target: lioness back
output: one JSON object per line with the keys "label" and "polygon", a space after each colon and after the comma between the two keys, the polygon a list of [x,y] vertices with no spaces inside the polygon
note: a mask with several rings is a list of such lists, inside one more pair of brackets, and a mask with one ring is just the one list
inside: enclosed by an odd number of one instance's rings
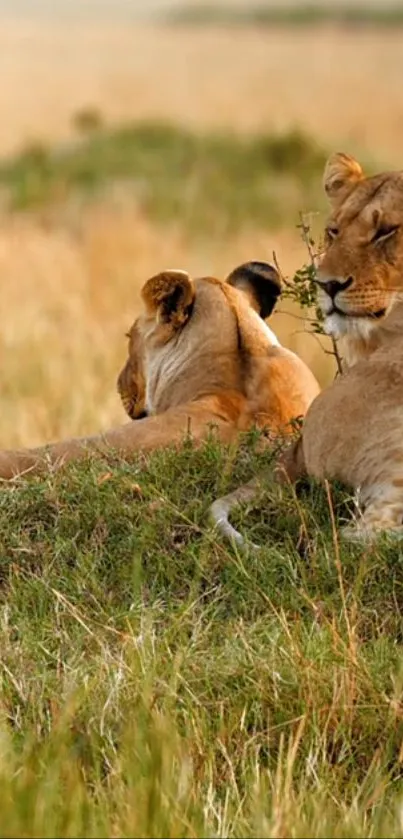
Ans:
{"label": "lioness back", "polygon": [[272,436],[290,433],[295,417],[303,415],[319,390],[316,380],[305,364],[294,354],[282,348],[264,319],[270,315],[280,293],[280,278],[274,266],[263,262],[250,262],[237,267],[225,281],[211,277],[191,278],[187,272],[179,270],[163,271],[148,280],[142,288],[143,310],[130,329],[128,358],[118,378],[118,388],[124,408],[131,418],[129,423],[88,438],[67,440],[34,450],[0,452],[0,476],[8,478],[18,474],[36,472],[48,463],[54,468],[69,460],[78,460],[91,451],[106,453],[112,449],[123,457],[138,451],[145,452],[166,446],[179,445],[189,432],[196,443],[204,439],[213,427],[222,442],[231,442],[242,431],[256,425],[267,430]]}

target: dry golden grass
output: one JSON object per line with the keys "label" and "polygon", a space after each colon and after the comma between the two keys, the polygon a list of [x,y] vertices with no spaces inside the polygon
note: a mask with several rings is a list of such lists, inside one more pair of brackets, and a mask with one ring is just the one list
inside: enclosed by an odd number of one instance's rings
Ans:
{"label": "dry golden grass", "polygon": [[[6,21],[0,29],[0,66],[4,82],[0,89],[0,153],[5,153],[35,138],[61,142],[70,136],[72,115],[81,107],[97,106],[109,122],[150,117],[163,118],[205,130],[218,126],[243,131],[284,129],[298,124],[330,147],[342,145],[367,150],[390,163],[398,162],[402,143],[401,81],[403,69],[400,32],[353,34],[329,30],[289,31],[158,29],[96,24],[81,27]],[[179,265],[197,274],[223,274],[245,258],[270,258],[274,248],[285,271],[291,273],[306,257],[292,220],[288,230],[274,235],[249,230],[233,241],[218,239],[197,246],[179,227],[159,229],[129,206],[118,210],[105,203],[92,208],[72,226],[64,220],[44,228],[35,217],[3,218],[0,231],[0,262],[2,289],[2,408],[0,424],[2,446],[37,443],[67,434],[81,434],[125,419],[113,385],[126,351],[124,332],[137,312],[139,287],[149,275],[167,265]],[[301,321],[276,315],[274,325],[283,341],[301,353],[324,381],[330,377],[332,369],[313,338],[305,338]]]}
{"label": "dry golden grass", "polygon": [[68,136],[72,113],[82,106],[96,105],[108,119],[116,121],[148,117],[165,118],[204,129],[219,125],[243,131],[281,129],[298,124],[331,146],[342,143],[363,149],[390,163],[400,163],[403,132],[401,101],[401,82],[403,66],[400,31],[345,32],[336,29],[286,30],[160,28],[98,24],[70,26],[5,21],[0,29],[0,66],[3,83],[0,90],[1,125],[0,130],[0,153],[36,137],[60,140]]}

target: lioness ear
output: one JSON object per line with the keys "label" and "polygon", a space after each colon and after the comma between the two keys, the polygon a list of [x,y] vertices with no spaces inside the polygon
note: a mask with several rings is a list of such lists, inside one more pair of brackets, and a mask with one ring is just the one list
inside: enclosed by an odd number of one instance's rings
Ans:
{"label": "lioness ear", "polygon": [[272,312],[281,291],[281,281],[280,276],[274,265],[268,263],[257,261],[252,261],[243,264],[234,269],[227,278],[226,282],[246,293],[252,306],[262,318],[267,318]]}
{"label": "lioness ear", "polygon": [[323,186],[331,204],[336,205],[342,201],[355,184],[364,178],[364,174],[361,166],[356,159],[347,154],[339,152],[332,155],[326,163],[323,178]]}
{"label": "lioness ear", "polygon": [[179,270],[166,270],[153,277],[146,282],[142,290],[142,298],[149,315],[155,315],[157,323],[170,323],[174,328],[178,328],[186,322],[190,314],[195,295],[193,282],[187,272]]}

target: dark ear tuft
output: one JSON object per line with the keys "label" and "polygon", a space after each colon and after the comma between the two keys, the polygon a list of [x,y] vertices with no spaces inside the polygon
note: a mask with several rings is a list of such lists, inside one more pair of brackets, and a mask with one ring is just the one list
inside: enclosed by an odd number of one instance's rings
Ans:
{"label": "dark ear tuft", "polygon": [[158,323],[170,323],[174,328],[178,328],[184,324],[190,315],[195,295],[193,282],[187,272],[179,270],[166,270],[148,280],[142,290],[142,298],[148,313],[155,316]]}
{"label": "dark ear tuft", "polygon": [[227,278],[227,282],[245,293],[249,298],[251,304],[262,318],[267,318],[272,312],[278,298],[281,292],[281,280],[278,272],[274,265],[264,262],[256,261],[252,261],[243,264],[234,269]]}

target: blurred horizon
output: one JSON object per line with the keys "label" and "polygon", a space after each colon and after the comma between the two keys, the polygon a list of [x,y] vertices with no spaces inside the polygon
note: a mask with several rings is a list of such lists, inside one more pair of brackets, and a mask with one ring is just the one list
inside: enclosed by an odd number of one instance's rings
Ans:
{"label": "blurred horizon", "polygon": [[166,13],[174,9],[208,6],[218,8],[238,7],[246,9],[250,6],[264,8],[336,8],[347,8],[351,7],[362,8],[386,6],[400,8],[400,0],[388,0],[384,2],[380,0],[355,0],[351,3],[344,0],[252,0],[219,0],[219,2],[204,3],[199,0],[133,0],[84,0],[57,0],[57,4],[52,0],[0,0],[0,14],[15,18],[36,19],[47,18],[52,19],[91,20],[94,15],[100,16],[109,19],[127,19],[131,20],[152,18],[162,12]]}

